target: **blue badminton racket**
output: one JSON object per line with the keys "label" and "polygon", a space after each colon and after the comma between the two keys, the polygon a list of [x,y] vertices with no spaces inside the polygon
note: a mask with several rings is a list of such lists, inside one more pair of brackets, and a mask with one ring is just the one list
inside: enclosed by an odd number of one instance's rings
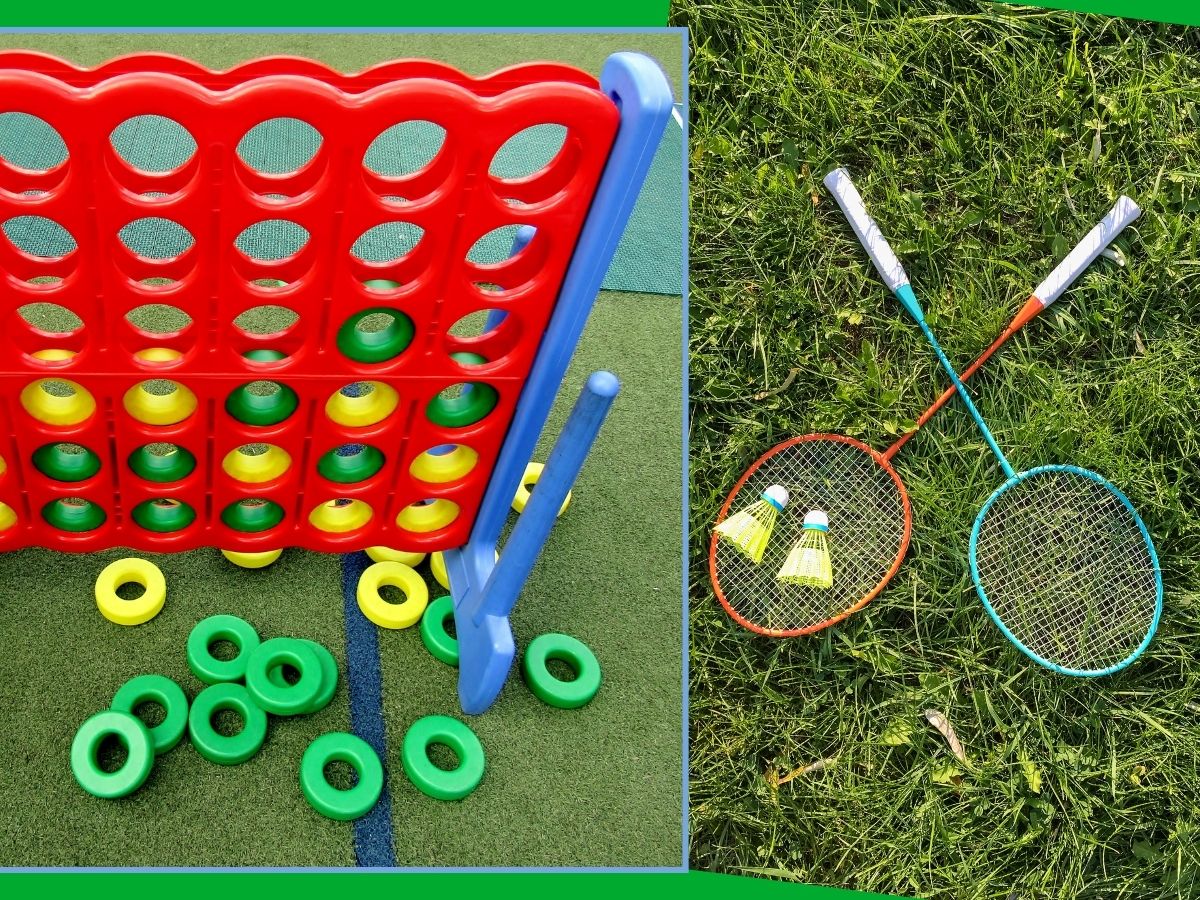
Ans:
{"label": "blue badminton racket", "polygon": [[[1137,659],[1151,642],[1161,616],[1163,586],[1158,558],[1149,531],[1126,496],[1100,475],[1073,465],[1044,465],[1018,473],[1010,466],[929,326],[904,269],[866,209],[846,170],[837,168],[824,179],[885,282],[920,327],[1007,477],[982,506],[970,533],[969,558],[971,576],[984,607],[1005,636],[1036,663],[1068,676],[1095,677],[1119,671]],[[1065,270],[1084,269],[1106,244],[1078,248]]]}

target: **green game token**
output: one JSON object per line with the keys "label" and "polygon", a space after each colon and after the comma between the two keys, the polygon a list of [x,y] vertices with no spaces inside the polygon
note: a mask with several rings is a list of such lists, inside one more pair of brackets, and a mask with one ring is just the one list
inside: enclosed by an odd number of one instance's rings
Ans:
{"label": "green game token", "polygon": [[283,520],[284,512],[280,505],[271,500],[235,501],[227,506],[221,515],[222,522],[231,529],[241,532],[252,533],[269,530],[277,525]]}
{"label": "green game token", "polygon": [[[143,445],[132,452],[128,459],[128,464],[135,474],[148,481],[163,483],[179,481],[187,476],[194,470],[196,463],[194,455],[184,448],[169,444]],[[154,452],[150,448],[157,446],[162,452]]]}
{"label": "green game token", "polygon": [[[155,757],[151,735],[144,723],[130,713],[110,709],[95,714],[86,720],[78,730],[71,746],[70,763],[73,775],[83,789],[94,796],[109,799],[126,796],[136,790],[144,783],[152,768]],[[113,772],[106,772],[100,765],[98,753],[102,740],[113,735],[124,745],[127,757],[121,768]]]}
{"label": "green game token", "polygon": [[[314,810],[331,819],[346,821],[362,817],[374,807],[381,794],[384,782],[383,768],[380,759],[371,746],[359,737],[343,732],[331,732],[316,738],[303,753],[300,768],[300,782],[303,794]],[[325,766],[334,761],[344,762],[354,768],[358,782],[348,790],[342,790],[330,785],[324,774]]]}
{"label": "green game token", "polygon": [[[598,661],[590,649],[580,641],[568,635],[551,633],[539,636],[532,641],[524,654],[522,665],[526,681],[532,692],[542,701],[557,708],[572,709],[584,706],[593,699],[601,686],[601,669]],[[576,679],[569,681],[563,681],[555,677],[546,666],[551,659],[565,663],[575,671]]]}
{"label": "green game token", "polygon": [[[208,684],[237,681],[244,678],[251,654],[260,644],[259,635],[249,623],[233,615],[222,614],[208,617],[197,623],[189,634],[186,647],[186,655],[189,668],[198,679]],[[211,652],[212,645],[221,641],[230,642],[237,650],[237,655],[229,660],[218,660]]]}
{"label": "green game token", "polygon": [[[428,404],[426,412],[428,418],[436,424],[445,427],[460,428],[479,422],[494,409],[498,401],[498,393],[492,386],[482,383],[474,382],[465,385],[463,390],[457,397],[449,398],[438,395]],[[475,353],[451,353],[451,358],[465,365],[478,365],[486,362],[485,358]]]}
{"label": "green game token", "polygon": [[36,450],[32,456],[33,464],[41,473],[54,480],[66,482],[76,482],[88,479],[101,469],[101,461],[97,454],[85,447],[75,444],[54,443],[44,445]]}
{"label": "green game token", "polygon": [[[261,644],[250,656],[246,671],[246,686],[255,703],[267,712],[287,716],[305,713],[321,696],[325,678],[319,656],[307,642],[293,638],[273,638]],[[281,683],[270,679],[270,672],[285,665],[291,666],[299,672],[299,680],[292,684],[280,679]]]}
{"label": "green game token", "polygon": [[357,448],[353,453],[338,453],[343,448],[336,448],[324,454],[317,463],[318,472],[328,480],[339,483],[353,483],[363,481],[377,473],[384,464],[384,456],[379,450],[369,445],[345,445]]}
{"label": "green game token", "polygon": [[262,348],[247,350],[243,355],[245,359],[256,362],[274,362],[283,360],[287,358],[286,354],[277,350]]}
{"label": "green game token", "polygon": [[[245,687],[238,683],[227,682],[212,685],[200,692],[194,700],[189,713],[190,742],[204,758],[217,764],[234,765],[248,760],[260,750],[265,740],[268,722],[266,712],[256,705]],[[232,710],[243,720],[242,729],[232,736],[223,735],[216,731],[211,720],[222,710]]]}
{"label": "green game token", "polygon": [[106,514],[102,508],[87,500],[72,502],[60,499],[47,503],[42,510],[43,518],[52,526],[64,531],[79,533],[93,530],[101,526],[106,521]]}
{"label": "green game token", "polygon": [[[410,727],[403,739],[401,754],[403,767],[410,780],[420,791],[433,798],[443,800],[459,800],[470,794],[482,780],[486,762],[484,750],[477,737],[467,725],[450,717],[433,715],[419,719]],[[447,771],[436,766],[428,757],[428,748],[433,744],[441,744],[450,748],[458,758],[459,764],[455,769]]]}
{"label": "green game token", "polygon": [[[317,656],[321,664],[322,676],[321,690],[310,706],[302,712],[307,713],[315,713],[326,707],[332,699],[336,690],[339,674],[336,660],[331,652],[325,647],[317,642],[305,639],[301,639],[303,643],[309,646]],[[285,688],[288,684],[283,674],[283,665],[271,669],[268,673],[269,680],[274,684]]]}
{"label": "green game token", "polygon": [[160,755],[170,750],[178,744],[185,734],[188,720],[188,702],[183,690],[176,682],[162,675],[148,674],[135,677],[124,683],[114,695],[111,708],[118,711],[133,714],[139,706],[148,703],[158,704],[165,710],[164,720],[157,725],[148,728],[155,754]]}
{"label": "green game token", "polygon": [[[383,307],[374,307],[356,313],[347,318],[339,330],[336,339],[339,350],[347,357],[354,361],[366,363],[381,363],[395,358],[409,346],[414,334],[414,326],[411,318],[399,310]],[[360,323],[372,316],[386,316],[391,320],[384,328],[374,331],[366,331],[359,328]]]}
{"label": "green game token", "polygon": [[268,426],[280,423],[289,417],[298,407],[298,398],[293,388],[273,382],[267,382],[276,389],[269,393],[256,393],[251,390],[251,383],[242,385],[231,392],[226,401],[226,409],[229,415],[241,423],[256,426]]}
{"label": "green game token", "polygon": [[189,526],[196,518],[194,510],[186,503],[168,498],[143,501],[132,509],[132,516],[135,522],[144,529],[155,532],[164,533],[179,531]]}
{"label": "green game token", "polygon": [[435,658],[451,666],[457,666],[459,662],[459,649],[457,639],[449,634],[446,623],[454,623],[454,602],[452,596],[446,595],[431,602],[426,608],[420,621],[420,634],[425,647]]}

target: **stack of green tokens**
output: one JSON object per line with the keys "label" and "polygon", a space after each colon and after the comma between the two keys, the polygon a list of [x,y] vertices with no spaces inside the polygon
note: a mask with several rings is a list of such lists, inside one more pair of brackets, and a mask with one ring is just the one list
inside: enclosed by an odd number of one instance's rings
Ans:
{"label": "stack of green tokens", "polygon": [[[189,708],[186,696],[178,684],[163,675],[145,674],[127,681],[115,694],[110,708],[93,715],[82,724],[73,741],[70,754],[70,764],[74,777],[83,789],[96,797],[111,799],[126,796],[141,787],[148,777],[157,756],[170,750],[180,742],[188,726]],[[126,750],[125,762],[115,771],[106,771],[101,765],[99,755],[101,744],[108,737],[116,738]],[[137,707],[153,702],[163,708],[165,715],[159,724],[149,728],[134,714]]]}
{"label": "stack of green tokens", "polygon": [[[200,754],[216,764],[231,765],[246,761],[259,752],[266,738],[268,713],[286,716],[315,713],[328,705],[337,689],[338,671],[336,660],[327,648],[311,640],[283,637],[262,641],[252,625],[234,615],[215,615],[200,621],[193,629],[187,641],[187,661],[194,676],[209,685],[194,699],[189,719],[192,743]],[[232,710],[242,721],[242,728],[234,735],[221,735],[212,724],[217,712]],[[212,653],[213,645],[223,641],[232,644],[238,652],[230,659],[219,659]],[[296,682],[289,682],[285,676],[285,666],[299,673]]]}

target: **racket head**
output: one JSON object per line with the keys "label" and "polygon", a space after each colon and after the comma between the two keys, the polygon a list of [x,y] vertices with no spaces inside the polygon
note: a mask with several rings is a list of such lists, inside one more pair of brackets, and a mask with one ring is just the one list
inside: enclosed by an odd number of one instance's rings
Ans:
{"label": "racket head", "polygon": [[[842,621],[876,597],[900,567],[911,538],[911,510],[906,488],[886,457],[860,441],[840,435],[814,434],[792,438],[767,451],[747,469],[727,497],[714,525],[753,502],[772,484],[781,484],[789,491],[789,504],[778,519],[762,562],[755,565],[714,533],[710,542],[709,571],[715,594],[727,613],[742,626],[763,636],[788,637],[810,634]],[[835,584],[826,590],[781,583],[775,578],[795,540],[800,537],[805,512],[818,508],[829,514],[828,540]]]}
{"label": "racket head", "polygon": [[1151,643],[1161,618],[1163,587],[1158,555],[1145,524],[1126,496],[1101,475],[1070,465],[1045,465],[1014,475],[992,493],[981,509],[972,528],[969,547],[970,570],[979,597],[993,621],[1013,644],[1034,662],[1061,674],[1079,677],[1098,677],[1120,671],[1136,660]]}

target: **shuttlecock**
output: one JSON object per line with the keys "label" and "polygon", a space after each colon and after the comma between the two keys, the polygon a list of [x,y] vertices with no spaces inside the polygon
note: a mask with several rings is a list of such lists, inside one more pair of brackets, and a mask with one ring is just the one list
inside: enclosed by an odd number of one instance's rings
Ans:
{"label": "shuttlecock", "polygon": [[793,546],[777,576],[778,580],[791,584],[822,589],[829,589],[833,584],[832,571],[827,539],[828,517],[823,511],[814,509],[807,513],[804,519],[802,535]]}
{"label": "shuttlecock", "polygon": [[788,503],[788,491],[780,485],[773,485],[765,490],[758,501],[746,508],[730,516],[716,526],[715,531],[718,536],[736,547],[756,564],[761,562],[771,534],[779,515]]}

